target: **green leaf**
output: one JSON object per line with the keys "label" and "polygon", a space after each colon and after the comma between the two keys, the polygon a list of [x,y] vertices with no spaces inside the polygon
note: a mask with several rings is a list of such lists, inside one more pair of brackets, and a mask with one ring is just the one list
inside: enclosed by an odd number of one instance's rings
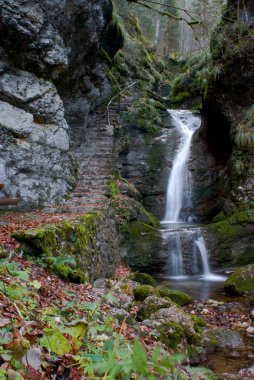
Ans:
{"label": "green leaf", "polygon": [[74,324],[75,325],[69,326],[64,328],[64,332],[70,335],[75,338],[80,340],[83,339],[83,338],[87,331],[88,327],[88,325],[84,322],[81,321]]}
{"label": "green leaf", "polygon": [[26,271],[16,271],[12,273],[14,274],[13,275],[17,277],[23,281],[27,281],[29,278],[29,273]]}
{"label": "green leaf", "polygon": [[35,280],[31,282],[30,281],[30,285],[31,285],[37,290],[39,290],[41,287],[42,286],[40,281],[36,280]]}
{"label": "green leaf", "polygon": [[133,360],[132,358],[133,369],[143,374],[146,374],[148,371],[148,367],[146,350],[145,349],[140,342],[136,341],[135,340],[133,347]]}
{"label": "green leaf", "polygon": [[60,331],[56,329],[52,329],[48,328],[43,330],[43,338],[40,339],[40,344],[45,347],[50,351],[53,351],[56,355],[61,356],[71,351],[71,346],[67,339],[64,336]]}
{"label": "green leaf", "polygon": [[153,350],[152,355],[152,362],[155,364],[157,364],[160,357],[160,354],[161,350],[159,346],[158,346]]}
{"label": "green leaf", "polygon": [[27,295],[28,295],[29,291],[27,288],[19,284],[13,284],[9,286],[5,286],[2,284],[0,284],[0,288],[7,296],[13,300],[17,299],[21,299]]}

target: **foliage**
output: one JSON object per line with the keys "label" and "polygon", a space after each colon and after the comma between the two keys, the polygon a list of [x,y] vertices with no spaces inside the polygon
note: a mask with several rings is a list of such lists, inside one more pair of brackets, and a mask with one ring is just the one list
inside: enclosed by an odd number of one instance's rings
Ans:
{"label": "foliage", "polygon": [[[246,112],[240,124],[238,125],[235,137],[235,142],[237,146],[240,150],[247,150],[252,151],[254,146],[254,105],[252,105]],[[240,171],[243,169],[243,164],[242,166],[241,160],[238,164],[238,166],[237,170]]]}
{"label": "foliage", "polygon": [[[209,53],[205,51],[198,56],[196,56],[182,63],[182,73],[174,78],[171,84],[172,86],[172,93],[170,99],[173,103],[177,104],[182,102],[188,99],[202,97],[202,96],[206,97],[208,90],[208,86],[211,82],[215,82],[219,79],[223,72],[223,65],[216,65],[212,62],[211,57]],[[196,104],[198,105],[198,100],[196,100]]]}
{"label": "foliage", "polygon": [[163,125],[163,118],[165,111],[165,107],[159,102],[154,100],[147,97],[141,98],[129,108],[127,112],[122,117],[131,125],[135,126],[139,128],[147,134],[150,135],[155,135],[159,133],[161,128]]}
{"label": "foliage", "polygon": [[[152,380],[168,378],[187,379],[184,368],[179,367],[185,356],[178,354],[173,355],[162,346],[156,344],[149,346],[152,342],[150,337],[145,334],[139,335],[137,325],[134,329],[123,320],[121,324],[109,314],[109,303],[115,302],[113,294],[118,287],[118,282],[114,282],[105,295],[96,299],[94,293],[89,295],[88,289],[85,285],[75,285],[71,286],[52,276],[48,278],[48,273],[34,264],[30,270],[30,262],[15,259],[11,261],[2,260],[2,283],[1,292],[3,301],[8,307],[4,307],[4,313],[0,321],[0,361],[5,364],[4,369],[1,373],[3,379],[7,378],[11,371],[15,371],[17,379],[22,376],[29,380],[40,379],[47,379],[60,376],[64,370],[68,372],[70,378],[80,379],[87,375],[90,379],[102,378],[114,380],[135,378]],[[26,293],[30,299],[30,303],[25,299],[23,291],[17,291],[14,304],[12,294],[7,290],[14,285],[19,289],[26,289]],[[50,299],[46,299],[49,292],[54,296]],[[36,307],[32,306],[32,299],[37,302]],[[78,292],[74,290],[76,286],[80,286]],[[147,341],[145,347],[142,341]],[[36,293],[31,289],[37,289]],[[35,350],[37,357],[35,361]]]}

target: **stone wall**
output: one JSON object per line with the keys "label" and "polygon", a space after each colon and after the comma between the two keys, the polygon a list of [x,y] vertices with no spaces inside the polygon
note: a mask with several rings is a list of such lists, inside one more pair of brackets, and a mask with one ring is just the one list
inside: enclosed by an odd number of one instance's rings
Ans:
{"label": "stone wall", "polygon": [[[113,275],[115,270],[120,263],[120,254],[118,237],[113,220],[108,218],[105,213],[87,214],[74,221],[67,221],[60,224],[44,226],[38,229],[34,229],[16,232],[14,235],[16,239],[22,243],[22,250],[27,253],[34,256],[43,258],[45,262],[49,263],[55,272],[66,278],[75,281],[94,280],[101,277],[109,277]],[[69,258],[73,258],[73,263]]]}

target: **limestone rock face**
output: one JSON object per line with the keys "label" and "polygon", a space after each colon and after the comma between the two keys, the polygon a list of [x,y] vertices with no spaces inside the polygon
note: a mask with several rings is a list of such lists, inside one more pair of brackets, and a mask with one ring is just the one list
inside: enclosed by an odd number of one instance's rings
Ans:
{"label": "limestone rock face", "polygon": [[[0,17],[0,182],[5,184],[4,196],[21,197],[20,208],[36,207],[60,201],[74,187],[76,171],[75,151],[70,151],[70,146],[75,146],[87,123],[90,110],[104,100],[110,93],[110,86],[105,74],[107,65],[100,56],[99,47],[107,37],[107,28],[112,20],[112,5],[110,0],[70,0],[26,0],[3,0],[1,4]],[[119,46],[114,46],[113,55]]]}

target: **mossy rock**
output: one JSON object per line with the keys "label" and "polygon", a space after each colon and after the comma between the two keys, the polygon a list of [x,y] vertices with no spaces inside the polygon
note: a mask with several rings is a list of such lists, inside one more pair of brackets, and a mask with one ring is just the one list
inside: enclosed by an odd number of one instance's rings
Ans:
{"label": "mossy rock", "polygon": [[147,285],[142,285],[133,289],[134,296],[136,301],[142,301],[146,299],[148,297],[156,294],[156,291],[153,286]]}
{"label": "mossy rock", "polygon": [[150,318],[151,315],[157,311],[163,308],[167,308],[173,305],[173,302],[168,299],[168,300],[162,298],[155,295],[151,295],[146,298],[141,305],[138,312],[138,317],[141,321],[142,320]]}
{"label": "mossy rock", "polygon": [[190,315],[192,320],[193,320],[194,324],[194,328],[197,333],[201,333],[203,332],[203,328],[205,327],[207,323],[206,322],[203,318],[196,315]]}
{"label": "mossy rock", "polygon": [[0,246],[0,258],[4,258],[8,257],[8,252],[1,244]]}
{"label": "mossy rock", "polygon": [[183,327],[178,323],[176,322],[170,321],[165,323],[164,323],[157,327],[157,329],[160,334],[159,338],[161,342],[165,344],[167,347],[175,349],[185,338],[185,331]]}
{"label": "mossy rock", "polygon": [[190,367],[188,366],[183,368],[187,369],[186,370],[188,374],[190,374],[191,377],[189,378],[194,379],[199,379],[212,380],[216,380],[218,379],[216,374],[212,371],[209,369],[201,367]]}
{"label": "mossy rock", "polygon": [[226,293],[230,295],[241,295],[245,293],[245,292],[249,293],[254,294],[254,264],[250,264],[235,271],[226,281],[224,287]]}
{"label": "mossy rock", "polygon": [[72,221],[67,221],[57,224],[46,225],[39,228],[15,232],[13,235],[22,245],[22,249],[27,255],[38,256],[46,262],[57,274],[66,279],[76,282],[93,281],[100,277],[109,277],[113,275],[116,268],[120,261],[120,257],[117,230],[116,232],[114,221],[109,218],[107,213],[98,212],[84,215]]}
{"label": "mossy rock", "polygon": [[190,304],[193,300],[188,294],[175,290],[170,289],[166,287],[158,287],[157,290],[158,294],[162,297],[164,298],[168,298],[178,305],[178,306],[182,306]]}
{"label": "mossy rock", "polygon": [[134,274],[133,279],[134,281],[138,282],[143,285],[149,285],[153,287],[156,287],[158,284],[156,280],[149,274],[140,272],[138,272]]}

